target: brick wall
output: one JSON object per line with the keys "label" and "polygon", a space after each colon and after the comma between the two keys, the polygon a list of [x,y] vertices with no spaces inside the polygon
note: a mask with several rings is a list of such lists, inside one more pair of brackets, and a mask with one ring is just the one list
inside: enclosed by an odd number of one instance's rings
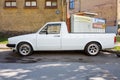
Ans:
{"label": "brick wall", "polygon": [[120,26],[120,0],[117,0],[117,15],[118,23]]}
{"label": "brick wall", "polygon": [[[17,32],[25,33],[30,32],[34,32],[41,28],[43,25],[44,24],[47,22],[52,21],[61,21],[65,20],[65,16],[66,14],[65,12],[66,8],[65,3],[63,7],[63,9],[61,5],[62,5],[62,0],[57,0],[58,4],[58,8],[56,9],[45,9],[45,0],[37,0],[37,7],[35,8],[25,8],[24,6],[25,0],[16,0],[17,4],[17,8],[5,8],[4,5],[4,1],[6,0],[0,0],[0,32],[7,33],[13,32],[14,34],[14,31],[17,35]],[[56,14],[57,9],[58,10],[60,11],[60,14]]]}
{"label": "brick wall", "polygon": [[105,18],[107,22],[107,26],[114,26],[115,24],[115,22],[117,18],[117,0],[90,0],[92,1],[88,0],[81,0],[81,11],[93,12],[98,13],[98,16],[95,17],[101,18]]}

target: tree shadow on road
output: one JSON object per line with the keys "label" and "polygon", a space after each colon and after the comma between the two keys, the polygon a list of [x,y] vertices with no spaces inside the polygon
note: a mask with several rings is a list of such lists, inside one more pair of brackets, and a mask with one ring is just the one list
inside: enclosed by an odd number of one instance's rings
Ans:
{"label": "tree shadow on road", "polygon": [[88,63],[111,63],[111,58],[112,60],[112,62],[116,62],[118,60],[115,55],[116,54],[112,54],[107,52],[100,52],[100,54],[96,56],[90,56],[84,55],[86,54],[82,51],[53,51],[55,52],[51,51],[44,51],[34,52],[32,55],[28,56],[21,56],[16,53],[17,52],[7,51],[3,51],[1,52],[0,53],[0,63],[30,63],[45,62],[73,62]]}

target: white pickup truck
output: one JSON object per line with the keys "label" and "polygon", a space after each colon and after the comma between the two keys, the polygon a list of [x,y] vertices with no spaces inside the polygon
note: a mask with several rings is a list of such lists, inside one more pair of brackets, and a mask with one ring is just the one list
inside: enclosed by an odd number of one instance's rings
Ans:
{"label": "white pickup truck", "polygon": [[33,53],[33,51],[59,51],[64,50],[84,50],[86,54],[93,56],[97,55],[101,49],[109,48],[113,48],[115,44],[116,40],[116,35],[114,34],[97,33],[68,33],[67,27],[65,22],[47,22],[38,32],[31,34],[23,35],[9,38],[7,46],[12,48],[18,52],[18,54],[25,56],[29,55]]}

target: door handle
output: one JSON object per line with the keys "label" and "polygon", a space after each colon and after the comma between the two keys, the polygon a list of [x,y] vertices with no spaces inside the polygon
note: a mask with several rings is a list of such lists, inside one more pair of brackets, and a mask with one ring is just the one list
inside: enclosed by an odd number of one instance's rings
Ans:
{"label": "door handle", "polygon": [[54,35],[54,37],[60,37],[60,35]]}

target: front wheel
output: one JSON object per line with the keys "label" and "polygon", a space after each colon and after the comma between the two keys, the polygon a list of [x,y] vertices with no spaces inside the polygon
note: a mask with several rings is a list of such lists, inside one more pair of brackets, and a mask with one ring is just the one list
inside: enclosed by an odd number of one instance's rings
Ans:
{"label": "front wheel", "polygon": [[99,51],[100,51],[100,47],[98,43],[90,43],[86,45],[85,49],[85,53],[90,56],[94,56],[98,55]]}
{"label": "front wheel", "polygon": [[33,53],[33,49],[31,45],[27,43],[23,42],[25,43],[20,43],[17,48],[18,53],[23,56],[27,56],[32,54]]}

